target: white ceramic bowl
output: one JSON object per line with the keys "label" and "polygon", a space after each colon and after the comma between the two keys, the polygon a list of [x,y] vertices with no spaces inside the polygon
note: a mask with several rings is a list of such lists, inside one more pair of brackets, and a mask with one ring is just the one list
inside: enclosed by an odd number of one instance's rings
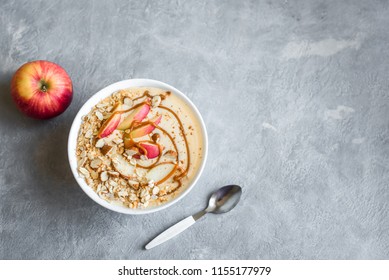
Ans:
{"label": "white ceramic bowl", "polygon": [[[84,192],[93,200],[104,207],[114,211],[126,214],[145,214],[155,212],[166,208],[172,205],[181,199],[190,192],[190,190],[194,187],[204,168],[207,157],[208,145],[208,141],[206,129],[204,122],[198,110],[195,106],[182,92],[167,84],[155,80],[145,79],[132,79],[128,80],[124,80],[110,85],[104,88],[95,94],[81,107],[74,120],[69,134],[68,143],[68,156],[71,169],[74,176],[77,182]],[[159,206],[143,209],[131,209],[123,206],[112,204],[104,200],[97,195],[90,186],[87,185],[83,178],[80,177],[77,170],[77,162],[76,153],[77,139],[83,116],[89,113],[93,106],[97,104],[101,100],[107,97],[116,91],[132,87],[154,87],[163,89],[171,92],[183,100],[193,111],[199,122],[201,129],[203,143],[202,156],[202,161],[190,185],[173,199]]]}

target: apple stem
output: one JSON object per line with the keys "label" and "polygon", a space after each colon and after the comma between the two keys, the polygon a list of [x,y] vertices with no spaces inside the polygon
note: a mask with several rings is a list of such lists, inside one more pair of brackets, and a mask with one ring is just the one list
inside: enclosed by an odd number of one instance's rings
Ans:
{"label": "apple stem", "polygon": [[41,80],[40,83],[40,90],[44,92],[47,92],[47,85],[45,81]]}

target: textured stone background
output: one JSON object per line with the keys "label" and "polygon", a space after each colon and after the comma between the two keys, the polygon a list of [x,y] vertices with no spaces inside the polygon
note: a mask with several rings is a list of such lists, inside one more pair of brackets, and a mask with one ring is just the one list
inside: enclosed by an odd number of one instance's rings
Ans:
{"label": "textured stone background", "polygon": [[[0,211],[0,258],[5,259],[234,259],[389,259],[389,47],[389,3],[385,1],[111,1],[0,1]],[[145,216],[125,216],[102,208],[89,199],[76,184],[68,166],[66,151],[67,135],[76,112],[91,95],[106,85],[126,78],[151,78],[172,84],[190,97],[202,113],[209,132],[209,157],[205,171],[196,188],[184,199],[169,209]],[[40,121],[29,119],[18,112],[10,98],[9,85],[13,73],[22,63],[38,59],[51,60],[63,66],[72,77],[74,84],[74,101],[64,114],[50,121]],[[243,199],[234,211],[220,216],[209,216],[172,241],[150,251],[141,250],[144,244],[168,226],[203,208],[210,193],[217,187],[236,182],[244,187]]]}

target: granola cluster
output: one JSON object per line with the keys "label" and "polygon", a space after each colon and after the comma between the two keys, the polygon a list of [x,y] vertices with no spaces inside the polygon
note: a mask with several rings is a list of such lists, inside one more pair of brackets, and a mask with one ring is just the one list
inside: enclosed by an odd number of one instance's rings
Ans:
{"label": "granola cluster", "polygon": [[[79,131],[76,155],[77,155],[79,175],[84,178],[87,184],[103,199],[112,203],[118,203],[130,208],[145,208],[152,205],[159,205],[169,199],[174,194],[168,184],[163,185],[159,185],[147,176],[146,171],[137,167],[137,161],[134,157],[136,151],[124,148],[123,136],[126,131],[116,130],[108,136],[103,138],[98,138],[97,135],[102,124],[111,116],[115,105],[119,102],[128,108],[133,105],[133,100],[137,97],[134,92],[126,90],[121,90],[106,98],[93,107],[91,111],[82,118],[83,122]],[[161,96],[157,95],[152,98],[151,103],[152,107],[157,107],[161,102]],[[166,151],[165,156],[170,158],[175,151]],[[143,154],[140,159],[145,160]]]}

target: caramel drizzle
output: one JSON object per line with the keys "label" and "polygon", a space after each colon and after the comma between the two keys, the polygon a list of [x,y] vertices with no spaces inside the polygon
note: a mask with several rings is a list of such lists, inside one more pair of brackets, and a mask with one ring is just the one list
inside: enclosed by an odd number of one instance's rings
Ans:
{"label": "caramel drizzle", "polygon": [[[148,90],[144,91],[143,95],[140,96],[132,100],[135,101],[145,97],[152,98],[155,96],[150,95]],[[162,95],[160,95],[162,100],[163,100],[167,97],[166,96]],[[172,93],[170,91],[166,91],[166,94],[169,95]]]}
{"label": "caramel drizzle", "polygon": [[[164,109],[168,111],[175,117],[179,124],[180,130],[182,134],[183,139],[184,139],[187,155],[187,165],[185,170],[180,174],[174,177],[174,179],[180,180],[181,179],[185,176],[186,176],[189,170],[190,162],[190,154],[188,142],[186,137],[183,125],[181,121],[175,112],[169,108],[168,108],[164,106],[158,106],[162,109]],[[174,141],[173,141],[175,149],[176,149],[177,153],[177,162],[178,160],[178,151],[177,146],[176,146]],[[172,140],[171,136],[167,133],[168,134],[170,139]],[[165,132],[167,131],[161,130]],[[161,129],[160,126],[159,129]]]}
{"label": "caramel drizzle", "polygon": [[145,91],[144,91],[143,95],[138,97],[134,99],[133,100],[134,103],[135,101],[145,97],[152,98],[153,96],[149,94],[149,91],[147,90]]}
{"label": "caramel drizzle", "polygon": [[[173,164],[174,166],[171,172],[170,172],[164,177],[155,184],[160,184],[164,182],[174,174],[178,167],[178,150],[175,142],[171,135],[164,129],[157,125],[153,122],[150,121],[144,122],[137,126],[133,125],[137,122],[134,121],[131,125],[129,129],[131,131],[126,135],[130,136],[128,140],[124,140],[130,142],[129,146],[134,146],[141,150],[146,156],[147,154],[147,150],[143,148],[140,144],[143,143],[152,143],[158,145],[159,150],[159,154],[158,157],[154,163],[150,165],[146,166],[137,163],[137,167],[139,167],[143,169],[149,170],[160,165],[169,164]],[[152,125],[160,130],[169,137],[169,138],[174,146],[174,147],[177,152],[177,164],[172,161],[163,162],[159,162],[161,157],[162,157],[162,146],[154,141],[148,140],[137,142],[131,137],[131,132],[135,129],[145,126],[146,125]]]}
{"label": "caramel drizzle", "polygon": [[143,101],[145,102],[142,102],[138,104],[137,104],[130,108],[126,110],[118,110],[113,112],[112,115],[113,116],[115,114],[122,114],[132,111],[141,106],[145,104],[149,104],[149,102],[147,101]]}
{"label": "caramel drizzle", "polygon": [[[134,146],[141,150],[147,157],[147,150],[140,145],[140,143],[150,143],[157,144],[159,149],[159,155],[155,162],[150,165],[146,166],[139,164],[136,165],[143,169],[149,170],[160,165],[169,164],[173,164],[174,166],[172,170],[163,178],[159,180],[156,184],[160,184],[164,182],[169,178],[177,171],[179,159],[178,154],[178,150],[177,145],[172,136],[164,129],[158,125],[151,121],[141,122],[133,121],[128,129],[129,131],[125,136],[125,142],[129,143],[128,147],[129,146]],[[162,154],[162,146],[155,141],[147,140],[137,142],[132,138],[131,133],[134,130],[147,125],[152,125],[166,135],[172,143],[177,154],[176,159],[176,164],[172,161],[163,162],[159,162],[161,158]],[[189,170],[190,162],[190,154],[188,142],[185,133],[183,125],[177,114],[171,109],[161,105],[157,106],[171,113],[175,118],[179,124],[180,131],[184,140],[187,154],[187,164],[186,169],[179,174],[173,177],[173,181],[175,181],[178,185],[173,189],[168,191],[165,196],[174,192],[182,186],[182,180],[187,174]],[[131,111],[144,104],[149,104],[148,100],[140,103],[127,110],[120,111],[116,111],[112,114],[118,113],[122,114]],[[150,98],[154,97],[146,90],[143,95],[132,100],[135,101],[145,97]]]}
{"label": "caramel drizzle", "polygon": [[140,164],[137,164],[138,167],[148,170],[158,165],[158,163],[162,155],[162,147],[160,144],[150,140],[146,140],[138,142],[133,139],[131,135],[131,132],[135,129],[146,126],[147,125],[152,125],[155,127],[159,127],[153,122],[149,121],[140,123],[140,125],[136,126],[135,125],[135,124],[140,122],[133,121],[130,126],[129,131],[126,135],[129,137],[125,137],[125,145],[126,147],[126,143],[130,143],[127,146],[137,147],[139,149],[147,156],[147,150],[139,144],[144,143],[151,143],[156,144],[158,145],[159,153],[157,160],[152,164],[148,166],[144,166]]}
{"label": "caramel drizzle", "polygon": [[156,183],[159,184],[160,184],[164,182],[173,175],[178,167],[178,164],[174,164],[173,162],[163,162],[156,165],[157,166],[166,164],[170,164],[173,163],[174,165],[174,166],[171,172],[170,172],[163,178]]}

